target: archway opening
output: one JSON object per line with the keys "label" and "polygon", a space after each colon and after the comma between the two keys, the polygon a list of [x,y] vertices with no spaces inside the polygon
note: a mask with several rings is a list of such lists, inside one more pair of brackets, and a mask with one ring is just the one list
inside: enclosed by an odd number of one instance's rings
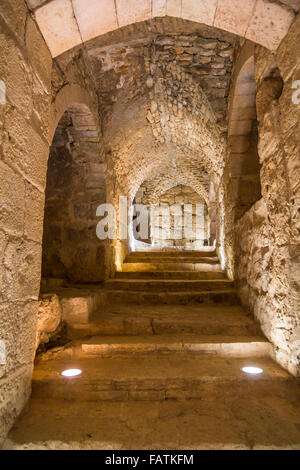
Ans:
{"label": "archway opening", "polygon": [[104,172],[104,156],[101,150],[99,132],[93,116],[86,105],[80,105],[76,104],[69,107],[62,116],[57,127],[50,150],[50,154],[48,162],[47,181],[45,196],[45,208],[42,261],[42,288],[67,282],[76,283],[92,283],[102,281],[105,276],[105,244],[96,237],[96,210],[98,206],[106,201],[106,184]]}

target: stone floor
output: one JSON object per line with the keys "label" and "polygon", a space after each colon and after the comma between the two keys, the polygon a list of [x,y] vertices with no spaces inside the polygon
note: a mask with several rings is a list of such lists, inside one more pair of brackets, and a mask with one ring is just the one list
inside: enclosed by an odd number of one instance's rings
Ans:
{"label": "stone floor", "polygon": [[[36,361],[33,379],[33,393],[27,407],[11,431],[4,445],[4,449],[270,449],[300,449],[300,393],[298,381],[272,360],[272,348],[255,321],[239,305],[234,286],[230,285],[230,295],[207,297],[207,292],[218,292],[218,282],[228,282],[222,272],[212,277],[212,270],[192,269],[197,274],[196,297],[193,289],[189,287],[187,297],[180,291],[182,282],[193,284],[188,267],[191,259],[184,261],[186,270],[171,275],[165,265],[162,269],[152,264],[151,255],[131,255],[132,265],[139,258],[143,258],[143,265],[148,263],[148,270],[138,271],[130,270],[108,282],[106,289],[111,293],[118,291],[120,296],[108,295],[108,305],[94,312],[85,324],[75,323],[68,327],[69,342],[39,355]],[[263,368],[263,375],[249,376],[241,370],[246,364]],[[62,377],[61,372],[68,368],[80,368],[83,374],[72,379]],[[134,299],[138,294],[137,282],[144,283],[142,289],[148,296],[148,301],[135,303]],[[152,297],[157,293],[156,284],[151,279],[151,269],[155,269],[158,288],[162,294],[152,303]],[[171,263],[182,263],[182,257],[175,254]],[[170,302],[166,295],[179,294]],[[170,294],[167,285],[173,286]],[[81,297],[74,292],[75,299]],[[183,296],[185,305],[180,304]],[[197,258],[193,264],[200,264]]]}
{"label": "stone floor", "polygon": [[[216,359],[212,370],[210,360],[201,358],[192,359],[165,356],[163,360],[151,357],[130,358],[81,360],[75,363],[84,370],[82,375],[68,382],[59,376],[59,372],[68,365],[68,361],[51,361],[38,365],[35,372],[33,395],[26,409],[8,436],[4,449],[260,449],[300,449],[300,411],[299,407],[300,393],[295,380],[268,359],[256,359],[254,364],[264,367],[264,377],[247,377],[239,368],[249,362],[245,359]],[[105,394],[105,390],[96,390],[103,377],[114,379],[115,400]],[[136,390],[138,384],[152,389],[147,391]],[[107,389],[111,385],[107,382],[102,385]],[[158,393],[167,394],[164,398]],[[131,391],[132,397],[127,397]]]}

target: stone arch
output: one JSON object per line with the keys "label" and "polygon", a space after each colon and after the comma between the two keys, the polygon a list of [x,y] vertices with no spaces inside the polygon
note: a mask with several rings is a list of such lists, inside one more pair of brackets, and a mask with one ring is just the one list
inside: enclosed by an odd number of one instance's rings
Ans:
{"label": "stone arch", "polygon": [[[47,180],[45,195],[45,209],[43,243],[42,274],[44,279],[42,286],[47,289],[47,282],[53,278],[74,282],[97,282],[105,279],[105,243],[100,241],[96,236],[96,210],[99,205],[106,202],[106,184],[104,154],[104,149],[98,122],[91,110],[91,103],[85,91],[76,86],[63,88],[52,106],[52,120],[50,126],[49,138],[53,133],[48,163]],[[55,124],[57,128],[53,134]]]}
{"label": "stone arch", "polygon": [[[209,228],[209,197],[208,192],[209,182],[207,174],[201,175],[201,171],[197,174],[194,168],[187,167],[182,166],[175,168],[166,167],[157,172],[143,182],[134,197],[134,201],[139,204],[143,204],[148,207],[149,227],[149,238],[147,242],[162,246],[184,246],[188,249],[197,249],[204,244],[204,238],[207,244]],[[205,219],[203,227],[197,233],[197,237],[192,240],[176,239],[171,238],[168,240],[158,240],[153,231],[155,231],[154,213],[150,209],[151,205],[158,205],[167,203],[170,206],[176,203],[181,204],[192,204],[193,211],[194,227],[195,230],[196,208],[195,204],[203,204],[205,211]],[[170,220],[173,225],[173,215]],[[182,233],[184,233],[183,226],[182,227]],[[204,237],[204,229],[206,234]]]}
{"label": "stone arch", "polygon": [[136,0],[100,0],[96,2],[87,2],[83,0],[51,0],[44,4],[44,0],[39,0],[32,3],[32,8],[35,13],[36,20],[53,56],[57,56],[77,45],[96,37],[124,26],[165,16],[176,17],[211,26],[228,31],[256,42],[271,50],[276,50],[288,31],[295,17],[294,11],[281,3],[267,0],[208,0],[156,0],[140,0],[137,4]]}
{"label": "stone arch", "polygon": [[49,126],[48,139],[49,145],[51,145],[56,130],[60,120],[66,110],[72,106],[78,105],[86,108],[91,114],[91,115],[100,137],[101,133],[100,123],[98,122],[98,118],[97,114],[93,111],[97,105],[95,103],[92,99],[90,93],[78,85],[74,84],[68,84],[63,87],[57,94],[54,101],[51,105],[50,111]]}
{"label": "stone arch", "polygon": [[250,42],[246,42],[241,50],[233,73],[232,85],[229,98],[228,131],[229,165],[229,191],[235,219],[244,214],[261,196],[259,155],[257,146],[258,142],[256,102],[256,95],[257,91],[254,73],[254,44]]}
{"label": "stone arch", "polygon": [[[208,203],[209,197],[208,191],[209,181],[200,181],[199,176],[201,172],[197,175],[191,169],[188,173],[188,168],[183,167],[172,171],[168,168],[166,168],[155,175],[154,175],[148,180],[152,181],[155,188],[155,194],[150,195],[150,201],[156,202],[160,197],[163,193],[174,187],[178,185],[183,185],[188,186],[194,190],[201,197]],[[203,176],[208,178],[207,173]],[[140,187],[144,186],[142,184]]]}

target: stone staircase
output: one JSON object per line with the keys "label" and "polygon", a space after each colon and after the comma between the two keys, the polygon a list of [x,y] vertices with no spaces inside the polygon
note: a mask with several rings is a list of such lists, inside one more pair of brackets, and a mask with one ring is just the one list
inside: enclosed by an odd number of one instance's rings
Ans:
{"label": "stone staircase", "polygon": [[[73,341],[64,346],[51,349],[38,358],[33,375],[33,393],[28,408],[10,434],[5,448],[100,448],[125,449],[252,448],[297,447],[300,443],[300,414],[297,408],[299,393],[295,379],[272,360],[272,347],[262,334],[258,325],[240,306],[233,283],[226,278],[214,251],[204,252],[143,252],[131,253],[125,261],[121,272],[117,272],[115,278],[107,281],[101,293],[95,289],[79,293],[72,290],[65,294],[60,293],[76,321],[68,325],[68,335]],[[88,321],[80,323],[72,309],[84,305],[85,298],[99,300],[91,302],[98,307],[87,315]],[[241,370],[244,365],[254,365],[262,368],[265,372],[259,376],[248,376]],[[61,377],[61,371],[68,368],[80,368],[83,374],[72,379]],[[99,302],[104,295],[108,298],[105,303]],[[42,411],[42,403],[47,403],[47,410]],[[38,425],[42,415],[43,429]]]}
{"label": "stone staircase", "polygon": [[133,252],[126,258],[121,272],[117,272],[115,278],[106,282],[106,288],[108,292],[109,298],[112,303],[157,304],[181,304],[186,305],[192,303],[220,303],[230,305],[238,303],[238,299],[232,282],[225,278],[225,274],[221,269],[218,258],[215,251],[165,251],[161,252],[155,251]]}

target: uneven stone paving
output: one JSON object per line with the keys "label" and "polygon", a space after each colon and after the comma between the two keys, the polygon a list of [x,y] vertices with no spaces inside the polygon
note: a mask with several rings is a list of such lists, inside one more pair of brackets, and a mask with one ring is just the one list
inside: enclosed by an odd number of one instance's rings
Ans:
{"label": "uneven stone paving", "polygon": [[[233,285],[221,270],[215,279],[211,270],[174,271],[169,280],[165,278],[166,269],[155,270],[156,276],[154,281],[149,270],[135,271],[117,273],[116,278],[108,281],[101,295],[107,294],[107,302],[90,314],[87,323],[70,322],[67,336],[73,340],[39,355],[34,369],[32,398],[3,445],[5,449],[217,449],[300,448],[300,414],[299,405],[300,393],[297,381],[272,360],[272,345],[264,338],[258,325],[239,305]],[[230,283],[232,294],[226,305],[217,301],[199,303],[191,294],[186,305],[181,305],[182,283],[189,283],[202,292],[218,291],[217,283]],[[152,301],[142,304],[130,300],[140,292],[137,287],[138,283],[144,283],[143,290],[150,296],[157,295],[157,290],[161,291],[161,302],[155,306]],[[63,289],[59,294],[65,301],[85,295],[90,297],[93,291],[77,290]],[[161,257],[159,253],[134,253],[128,259],[140,258],[145,265],[153,258]],[[83,374],[72,379],[62,377],[60,372],[69,368],[80,368]],[[249,376],[240,369],[247,365],[261,367],[264,372],[258,376]],[[167,304],[166,295],[178,294],[178,303]],[[177,263],[183,257],[176,253],[164,257]],[[202,273],[199,280],[189,278],[191,273]],[[113,294],[114,290],[121,292],[117,302]],[[186,253],[187,264],[194,257]],[[124,289],[119,289],[123,281]]]}

